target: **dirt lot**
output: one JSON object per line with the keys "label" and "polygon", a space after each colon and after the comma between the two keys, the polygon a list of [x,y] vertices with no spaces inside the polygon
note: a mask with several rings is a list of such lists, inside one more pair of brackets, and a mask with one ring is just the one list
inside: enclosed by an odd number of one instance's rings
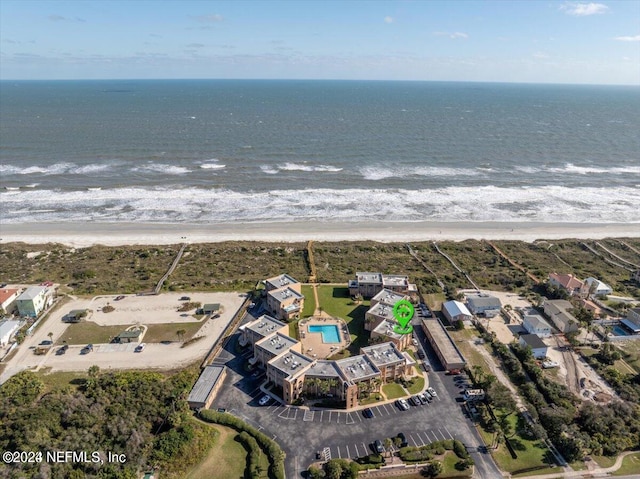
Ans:
{"label": "dirt lot", "polygon": [[[65,331],[69,325],[61,320],[70,310],[88,308],[94,311],[89,319],[103,325],[159,324],[189,322],[196,321],[191,310],[186,318],[175,310],[181,305],[179,299],[184,293],[169,293],[156,296],[128,296],[118,301],[114,301],[115,296],[105,296],[88,299],[74,299],[52,313],[37,329],[32,336],[25,339],[7,365],[0,378],[0,384],[14,374],[25,369],[51,368],[52,371],[84,371],[94,364],[103,369],[151,368],[158,369],[171,369],[189,364],[203,357],[210,349],[229,323],[243,302],[245,295],[238,293],[188,293],[192,300],[204,303],[220,303],[224,311],[218,318],[203,320],[202,326],[195,336],[205,336],[184,347],[179,340],[168,344],[148,344],[142,353],[133,353],[136,343],[126,344],[96,344],[93,352],[81,356],[80,351],[85,344],[71,345],[65,355],[55,355],[56,347],[52,348],[46,355],[36,356],[32,348],[44,340],[48,340],[51,332],[54,343]],[[97,310],[109,301],[116,309],[110,313],[103,313]]]}

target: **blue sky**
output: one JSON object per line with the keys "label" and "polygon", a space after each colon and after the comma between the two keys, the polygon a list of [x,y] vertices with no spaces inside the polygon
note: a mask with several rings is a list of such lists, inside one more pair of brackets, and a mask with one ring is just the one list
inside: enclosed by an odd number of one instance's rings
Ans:
{"label": "blue sky", "polygon": [[62,1],[0,0],[0,79],[221,78],[356,79],[385,80],[428,80],[618,84],[640,85],[640,0],[577,2],[535,0],[503,1],[429,1],[425,0],[367,1],[266,1],[113,1]]}

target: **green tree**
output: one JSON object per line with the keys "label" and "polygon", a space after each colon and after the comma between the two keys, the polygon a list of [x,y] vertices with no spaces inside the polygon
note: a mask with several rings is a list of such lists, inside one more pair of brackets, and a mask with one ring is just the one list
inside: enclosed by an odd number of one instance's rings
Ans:
{"label": "green tree", "polygon": [[443,470],[443,465],[440,461],[434,460],[426,465],[421,471],[422,476],[430,478],[434,478],[441,474]]}

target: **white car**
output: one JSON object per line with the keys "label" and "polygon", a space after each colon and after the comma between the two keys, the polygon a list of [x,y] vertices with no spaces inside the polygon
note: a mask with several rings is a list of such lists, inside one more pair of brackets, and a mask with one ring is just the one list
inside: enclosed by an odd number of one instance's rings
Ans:
{"label": "white car", "polygon": [[141,352],[145,349],[146,345],[145,343],[140,343],[135,349],[134,351],[137,352]]}
{"label": "white car", "polygon": [[427,387],[427,393],[428,391],[430,395],[431,394],[434,397],[438,396],[437,395],[436,391],[431,387],[429,387],[428,389]]}
{"label": "white car", "polygon": [[259,405],[262,406],[266,405],[271,399],[271,397],[267,395],[264,395],[259,401]]}
{"label": "white car", "polygon": [[412,339],[412,343],[414,346],[418,346],[418,342],[416,338],[414,338]]}

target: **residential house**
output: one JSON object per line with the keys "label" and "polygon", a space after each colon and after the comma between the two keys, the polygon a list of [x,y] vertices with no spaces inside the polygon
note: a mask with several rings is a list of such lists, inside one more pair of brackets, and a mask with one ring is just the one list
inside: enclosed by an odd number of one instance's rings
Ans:
{"label": "residential house", "polygon": [[15,320],[5,320],[0,322],[0,347],[4,347],[8,345],[12,338],[15,333],[21,328],[22,322]]}
{"label": "residential house", "polygon": [[20,290],[16,289],[4,288],[6,289],[0,289],[0,314],[5,315],[12,315],[17,308],[16,299],[18,298]]}
{"label": "residential house", "polygon": [[563,274],[551,273],[549,276],[549,282],[551,285],[564,290],[571,296],[575,296],[584,298],[588,295],[589,289],[584,282],[580,280],[571,274]]}
{"label": "residential house", "polygon": [[52,295],[50,289],[44,286],[30,286],[16,299],[16,305],[21,316],[36,317],[43,311],[51,305],[53,301]]}
{"label": "residential house", "polygon": [[494,317],[499,313],[502,306],[500,300],[496,297],[485,294],[479,294],[477,295],[467,295],[467,305],[470,312],[475,315],[483,315],[487,317]]}
{"label": "residential house", "polygon": [[573,305],[569,301],[563,300],[550,300],[545,298],[543,304],[544,312],[554,324],[562,333],[566,333],[578,331],[579,327],[579,321],[569,312],[573,309]]}
{"label": "residential house", "polygon": [[613,293],[613,289],[605,283],[593,277],[588,277],[584,282],[588,292],[591,295],[598,297],[606,296]]}
{"label": "residential house", "polygon": [[525,347],[529,347],[532,351],[534,358],[542,358],[546,357],[547,353],[547,346],[537,335],[533,334],[522,334],[519,339],[519,344]]}
{"label": "residential house", "polygon": [[444,315],[452,324],[458,321],[470,321],[473,317],[471,313],[464,304],[458,301],[449,301],[442,304],[442,311]]}
{"label": "residential house", "polygon": [[528,333],[537,335],[542,338],[551,336],[552,332],[552,328],[540,315],[534,314],[525,314],[523,317],[523,326]]}

